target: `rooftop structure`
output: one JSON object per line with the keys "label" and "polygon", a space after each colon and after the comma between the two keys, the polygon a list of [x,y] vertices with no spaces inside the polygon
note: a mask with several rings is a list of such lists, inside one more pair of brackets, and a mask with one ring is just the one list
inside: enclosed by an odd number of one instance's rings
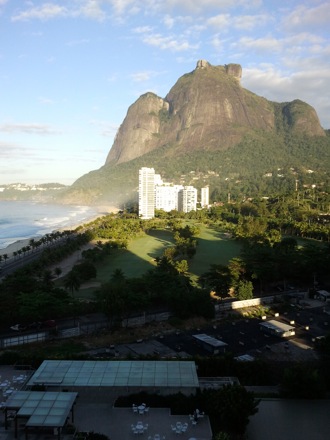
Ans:
{"label": "rooftop structure", "polygon": [[294,326],[286,324],[276,320],[271,320],[264,322],[260,323],[261,329],[270,334],[282,337],[287,337],[295,335],[295,330]]}
{"label": "rooftop structure", "polygon": [[222,352],[225,352],[227,345],[226,343],[206,334],[197,334],[193,335],[193,338],[197,340],[199,344],[205,348],[206,350],[211,352],[215,354]]}
{"label": "rooftop structure", "polygon": [[27,385],[31,387],[35,385],[44,385],[48,387],[69,387],[74,390],[77,387],[145,387],[163,389],[176,388],[183,389],[196,389],[199,385],[195,363],[190,361],[132,361],[128,360],[122,361],[69,361],[45,360],[30,379]]}
{"label": "rooftop structure", "polygon": [[61,430],[65,424],[69,413],[73,411],[73,406],[79,393],[73,392],[68,393],[58,392],[24,391],[16,391],[7,400],[5,408],[5,423],[6,429],[8,421],[7,418],[8,411],[15,411],[16,415],[15,420],[15,432],[17,437],[17,419],[22,418],[27,419],[25,426],[26,434],[28,428],[56,428],[58,432],[58,438],[60,438]]}

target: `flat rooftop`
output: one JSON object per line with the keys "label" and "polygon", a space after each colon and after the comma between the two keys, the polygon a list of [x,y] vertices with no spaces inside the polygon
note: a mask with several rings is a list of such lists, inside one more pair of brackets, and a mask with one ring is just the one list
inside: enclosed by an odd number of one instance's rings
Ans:
{"label": "flat rooftop", "polygon": [[228,345],[224,342],[209,335],[205,334],[196,334],[191,336],[194,336],[192,337],[213,347],[215,347],[214,348],[227,346]]}
{"label": "flat rooftop", "polygon": [[136,387],[140,386],[145,387],[199,387],[199,383],[195,363],[191,361],[132,361],[128,360],[122,361],[69,361],[45,360],[28,381],[27,386],[39,385],[81,387],[117,387],[129,386]]}
{"label": "flat rooftop", "polygon": [[260,325],[265,327],[273,329],[276,331],[290,331],[295,329],[296,328],[292,325],[286,324],[282,322],[275,320],[271,320],[264,322],[260,323]]}

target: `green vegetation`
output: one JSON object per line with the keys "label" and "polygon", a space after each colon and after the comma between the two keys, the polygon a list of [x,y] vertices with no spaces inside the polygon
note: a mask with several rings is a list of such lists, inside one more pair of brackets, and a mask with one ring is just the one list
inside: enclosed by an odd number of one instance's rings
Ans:
{"label": "green vegetation", "polygon": [[[0,296],[5,314],[3,325],[8,327],[15,322],[29,323],[64,316],[75,316],[82,311],[106,310],[110,321],[126,320],[135,313],[159,308],[169,310],[180,319],[196,316],[213,317],[212,294],[220,299],[229,296],[242,299],[271,292],[275,285],[282,285],[285,291],[287,283],[314,287],[314,281],[327,282],[329,262],[329,217],[322,213],[323,200],[318,203],[311,194],[302,201],[295,192],[291,196],[223,204],[185,215],[175,212],[168,213],[158,212],[156,218],[146,221],[139,219],[136,214],[125,212],[117,216],[111,215],[100,218],[79,228],[76,234],[68,233],[66,240],[55,234],[44,237],[40,242],[31,241],[30,246],[20,250],[14,258],[42,247],[43,251],[36,262],[6,278],[0,285]],[[56,280],[59,273],[56,268],[52,274],[47,268],[91,240],[97,244],[94,248],[82,251],[83,261],[78,263],[63,279]],[[120,283],[112,278],[119,269],[122,275]],[[83,289],[87,280],[93,282]],[[80,298],[90,299],[83,303]]]}
{"label": "green vegetation", "polygon": [[328,173],[330,166],[330,136],[322,137],[310,137],[297,134],[289,135],[282,126],[280,134],[258,131],[251,132],[238,144],[227,150],[207,151],[186,151],[181,155],[173,145],[165,145],[143,156],[126,163],[115,165],[108,164],[96,171],[91,172],[77,180],[71,187],[59,194],[59,198],[63,198],[68,201],[80,199],[86,203],[112,203],[119,206],[137,204],[136,190],[138,171],[143,166],[153,167],[165,180],[177,183],[183,179],[186,185],[192,184],[199,189],[207,183],[210,187],[212,201],[227,201],[229,192],[233,201],[239,202],[250,197],[271,197],[293,193],[297,180],[301,198],[313,192],[315,198],[323,198],[328,205],[330,184]]}

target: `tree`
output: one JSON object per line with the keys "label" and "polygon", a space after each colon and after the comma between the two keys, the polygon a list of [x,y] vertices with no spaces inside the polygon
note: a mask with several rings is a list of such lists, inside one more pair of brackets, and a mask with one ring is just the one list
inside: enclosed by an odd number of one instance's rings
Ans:
{"label": "tree", "polygon": [[297,365],[285,370],[281,385],[281,392],[284,397],[289,398],[316,399],[324,397],[326,388],[325,385],[324,380],[318,369],[309,367],[304,365]]}
{"label": "tree", "polygon": [[188,272],[189,268],[187,260],[180,260],[175,263],[175,267],[178,272],[178,273],[183,274]]}
{"label": "tree", "polygon": [[123,284],[117,283],[108,282],[101,285],[101,287],[95,294],[99,307],[105,314],[109,320],[111,326],[114,322],[115,318],[120,319],[124,312],[124,310],[127,305],[125,302],[125,293],[127,290]]}
{"label": "tree", "polygon": [[216,293],[217,296],[224,298],[228,296],[231,285],[231,276],[228,267],[223,265],[212,265],[209,271],[201,275],[199,279],[200,284],[204,287],[209,289]]}
{"label": "tree", "polygon": [[257,413],[259,401],[254,398],[254,393],[246,390],[246,388],[240,385],[228,385],[217,391],[209,390],[204,392],[203,398],[206,411],[217,420],[220,429],[230,433],[243,435],[249,422],[249,417]]}
{"label": "tree", "polygon": [[66,289],[70,290],[72,297],[74,297],[74,291],[78,291],[80,287],[81,283],[81,281],[78,272],[74,271],[76,270],[71,270],[66,277],[64,281],[64,285]]}
{"label": "tree", "polygon": [[51,271],[52,270],[45,269],[42,276],[42,284],[45,289],[51,290],[51,289],[53,286],[53,275]]}
{"label": "tree", "polygon": [[96,268],[92,262],[88,260],[87,260],[75,265],[72,270],[76,272],[81,282],[87,281],[91,279],[91,278],[95,278],[97,274],[97,272]]}
{"label": "tree", "polygon": [[253,297],[253,285],[251,281],[245,281],[241,280],[238,284],[237,297],[238,300],[245,300],[252,299]]}
{"label": "tree", "polygon": [[54,270],[55,275],[57,278],[62,274],[62,270],[61,267],[56,267]]}

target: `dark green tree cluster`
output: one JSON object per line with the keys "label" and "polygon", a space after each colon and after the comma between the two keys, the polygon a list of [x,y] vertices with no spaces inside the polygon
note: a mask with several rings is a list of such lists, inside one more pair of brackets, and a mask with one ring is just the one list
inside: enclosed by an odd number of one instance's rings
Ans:
{"label": "dark green tree cluster", "polygon": [[[54,280],[58,272],[55,268],[54,274],[46,267],[60,261],[78,249],[90,240],[90,234],[86,232],[82,234],[74,234],[71,232],[61,236],[62,240],[56,239],[59,241],[55,244],[49,237],[39,241],[44,248],[37,256],[35,260],[5,277],[0,284],[0,299],[2,307],[3,317],[1,324],[4,329],[18,322],[24,324],[29,324],[35,321],[43,321],[71,315],[77,304],[74,305],[71,299],[66,291],[60,288],[55,286]],[[30,252],[33,252],[34,245],[35,241],[32,241]]]}

